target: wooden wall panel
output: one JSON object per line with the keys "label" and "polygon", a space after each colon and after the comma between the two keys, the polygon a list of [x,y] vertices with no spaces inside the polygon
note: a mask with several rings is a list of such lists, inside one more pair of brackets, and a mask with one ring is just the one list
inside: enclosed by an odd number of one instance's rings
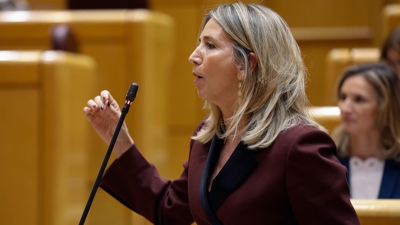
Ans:
{"label": "wooden wall panel", "polygon": [[0,51],[0,100],[5,103],[5,108],[0,113],[2,118],[0,134],[0,157],[4,161],[1,165],[0,179],[4,181],[0,188],[1,192],[0,224],[65,225],[78,223],[89,192],[89,182],[87,173],[89,142],[89,126],[82,115],[82,107],[84,103],[76,99],[89,98],[91,90],[87,85],[94,80],[95,66],[94,61],[87,56],[57,52],[27,51]]}
{"label": "wooden wall panel", "polygon": [[5,106],[1,114],[3,119],[0,123],[0,145],[2,162],[0,165],[0,177],[4,184],[0,186],[0,197],[1,201],[0,218],[0,223],[5,224],[38,224],[40,208],[41,198],[40,182],[42,178],[40,175],[41,168],[40,159],[41,148],[39,138],[40,124],[38,119],[39,117],[39,94],[33,85],[12,85],[14,87],[4,88],[4,84],[0,84],[0,100]]}
{"label": "wooden wall panel", "polygon": [[171,76],[166,81],[168,85],[168,109],[166,112],[167,116],[169,149],[168,156],[171,163],[167,170],[169,170],[169,174],[168,178],[178,178],[182,171],[182,163],[187,159],[189,148],[190,137],[193,133],[197,125],[205,115],[202,109],[202,102],[198,97],[196,88],[193,82],[195,77],[192,74],[192,66],[188,59],[190,55],[196,46],[196,41],[198,33],[198,25],[202,11],[197,5],[190,1],[188,1],[178,7],[179,2],[171,2],[167,5],[163,5],[163,1],[159,5],[153,4],[155,9],[172,16],[175,21],[177,34],[173,40],[174,52],[174,60],[172,65]]}
{"label": "wooden wall panel", "polygon": [[347,67],[351,65],[356,65],[366,63],[371,63],[378,62],[380,54],[379,48],[332,48],[328,53],[326,57],[326,67],[324,91],[324,98],[325,105],[331,105],[329,106],[337,105],[337,101],[335,93],[337,83],[339,78]]}

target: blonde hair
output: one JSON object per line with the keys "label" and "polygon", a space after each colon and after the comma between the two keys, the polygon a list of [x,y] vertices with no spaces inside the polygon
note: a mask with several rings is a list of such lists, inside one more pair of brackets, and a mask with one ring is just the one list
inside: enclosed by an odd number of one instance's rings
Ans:
{"label": "blonde hair", "polygon": [[[249,145],[249,149],[266,148],[272,144],[280,132],[297,125],[302,121],[308,125],[314,126],[320,129],[324,129],[309,116],[306,109],[309,103],[305,91],[305,81],[306,71],[299,48],[286,23],[278,14],[266,7],[254,4],[247,4],[239,3],[221,5],[209,12],[203,19],[199,33],[203,30],[207,22],[213,17],[232,40],[235,63],[243,67],[245,74],[241,89],[242,93],[242,104],[238,104],[238,108],[227,124],[225,131],[221,110],[215,104],[205,101],[204,108],[209,110],[210,114],[205,121],[205,126],[192,138],[203,143],[209,142],[215,134],[220,138],[225,138],[231,135],[237,135],[240,120],[246,116],[249,118],[243,130],[242,141]],[[257,62],[256,67],[252,69],[248,58],[251,52],[255,54]]]}
{"label": "blonde hair", "polygon": [[[336,88],[336,95],[339,100],[341,88],[346,79],[353,76],[362,76],[374,89],[378,97],[378,108],[375,120],[376,125],[380,131],[381,137],[380,137],[382,145],[385,147],[385,157],[400,160],[400,90],[400,82],[395,72],[386,63],[376,63],[372,64],[365,64],[348,67],[339,79]],[[333,131],[332,136],[338,147],[338,154],[343,157],[349,157],[351,154],[349,146],[350,136],[344,129],[342,125],[340,125]]]}

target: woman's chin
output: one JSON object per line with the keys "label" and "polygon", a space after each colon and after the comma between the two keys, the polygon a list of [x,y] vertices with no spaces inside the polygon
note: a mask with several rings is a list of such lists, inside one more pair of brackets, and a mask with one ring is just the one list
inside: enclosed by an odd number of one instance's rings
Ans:
{"label": "woman's chin", "polygon": [[355,132],[355,131],[354,127],[350,126],[346,126],[346,125],[343,127],[345,131],[349,134],[354,134]]}
{"label": "woman's chin", "polygon": [[204,101],[207,101],[208,99],[204,91],[198,88],[197,89],[197,94],[200,99]]}

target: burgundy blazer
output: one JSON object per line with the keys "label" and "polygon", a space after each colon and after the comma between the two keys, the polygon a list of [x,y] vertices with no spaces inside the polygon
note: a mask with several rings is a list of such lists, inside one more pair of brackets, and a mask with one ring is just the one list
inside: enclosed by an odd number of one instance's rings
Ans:
{"label": "burgundy blazer", "polygon": [[101,182],[101,187],[120,202],[134,211],[142,215],[155,224],[168,224],[181,225],[190,224],[194,221],[199,225],[207,225],[212,224],[209,218],[213,216],[222,224],[226,225],[243,224],[304,224],[308,225],[349,224],[359,224],[357,215],[350,201],[348,185],[346,179],[347,169],[340,164],[336,156],[336,146],[328,134],[310,126],[299,125],[281,133],[270,147],[256,151],[248,150],[246,144],[240,143],[228,161],[214,180],[210,193],[206,187],[209,174],[217,160],[222,141],[215,137],[212,142],[205,144],[191,140],[190,145],[190,152],[188,161],[183,164],[184,169],[180,178],[172,181],[160,178],[156,168],[143,157],[136,146],[134,145],[108,168]]}

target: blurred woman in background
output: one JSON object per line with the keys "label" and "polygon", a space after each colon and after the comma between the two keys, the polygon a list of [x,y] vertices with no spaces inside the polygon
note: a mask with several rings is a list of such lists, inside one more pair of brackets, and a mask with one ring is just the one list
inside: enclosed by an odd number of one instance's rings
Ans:
{"label": "blurred woman in background", "polygon": [[388,63],[397,74],[400,78],[400,26],[399,26],[390,33],[383,44],[381,51],[380,60],[385,62]]}
{"label": "blurred woman in background", "polygon": [[351,197],[361,199],[392,198],[400,198],[400,165],[399,161],[400,149],[400,84],[395,72],[386,63],[379,63],[375,64],[367,64],[349,67],[343,74],[338,82],[337,90],[338,104],[341,112],[342,120],[342,124],[332,132],[333,137],[338,147],[339,161],[349,169],[348,178],[350,186]]}

